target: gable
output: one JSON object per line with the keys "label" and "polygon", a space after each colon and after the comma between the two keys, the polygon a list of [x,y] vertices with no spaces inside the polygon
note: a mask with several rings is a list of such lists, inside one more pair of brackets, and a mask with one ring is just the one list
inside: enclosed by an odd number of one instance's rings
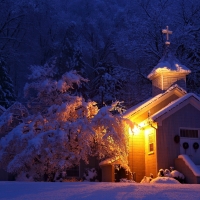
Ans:
{"label": "gable", "polygon": [[149,117],[151,115],[152,115],[160,110],[171,102],[185,95],[186,93],[186,91],[181,88],[177,85],[173,85],[175,86],[170,87],[166,92],[158,95],[129,109],[125,112],[123,116],[132,120],[134,120],[134,122],[139,123],[142,121],[143,121]]}
{"label": "gable", "polygon": [[[187,109],[189,104],[192,108],[196,108],[195,109],[197,116],[199,112],[200,115],[200,98],[194,94],[192,93],[188,93],[188,94],[176,100],[165,107],[153,115],[151,116],[151,120],[158,123],[158,125],[162,125],[163,120],[170,117],[173,118],[173,116],[177,116],[178,111],[181,110],[185,110],[185,112],[181,114],[178,115],[180,119],[192,114],[192,110],[195,110],[193,109]],[[198,116],[198,120],[200,119]]]}

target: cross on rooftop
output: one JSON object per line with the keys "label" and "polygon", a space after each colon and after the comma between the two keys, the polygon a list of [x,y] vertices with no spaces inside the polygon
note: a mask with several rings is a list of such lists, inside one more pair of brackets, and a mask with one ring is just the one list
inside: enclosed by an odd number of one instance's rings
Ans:
{"label": "cross on rooftop", "polygon": [[164,28],[162,31],[163,34],[166,34],[166,40],[165,44],[168,45],[170,44],[169,39],[169,34],[172,34],[172,31],[169,30],[167,25],[165,30]]}

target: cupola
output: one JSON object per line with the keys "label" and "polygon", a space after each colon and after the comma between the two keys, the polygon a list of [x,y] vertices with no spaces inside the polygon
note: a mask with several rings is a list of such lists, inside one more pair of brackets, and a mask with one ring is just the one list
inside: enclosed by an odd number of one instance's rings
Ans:
{"label": "cupola", "polygon": [[154,96],[161,93],[165,92],[168,88],[175,84],[179,85],[182,88],[186,90],[186,76],[191,72],[186,66],[181,64],[179,60],[170,52],[169,45],[170,45],[169,38],[169,34],[173,34],[171,30],[170,32],[167,25],[167,28],[161,31],[167,35],[167,39],[165,43],[166,44],[164,56],[160,59],[159,63],[155,66],[151,72],[151,73],[146,77],[152,81],[152,95]]}

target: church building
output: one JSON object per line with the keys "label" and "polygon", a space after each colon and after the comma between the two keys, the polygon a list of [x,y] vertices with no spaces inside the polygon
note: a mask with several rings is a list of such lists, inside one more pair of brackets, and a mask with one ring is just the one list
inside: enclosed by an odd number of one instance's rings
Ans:
{"label": "church building", "polygon": [[[136,105],[129,109],[124,113],[124,117],[129,119],[137,125],[133,129],[129,129],[129,166],[133,174],[133,178],[136,182],[140,182],[144,176],[149,176],[153,173],[154,179],[157,175],[159,169],[170,169],[171,166],[185,175],[187,183],[200,183],[200,169],[198,169],[198,164],[200,167],[200,151],[199,147],[200,141],[200,98],[193,93],[187,93],[186,77],[191,71],[185,66],[180,63],[170,51],[169,46],[170,45],[169,36],[172,32],[167,28],[162,31],[167,34],[166,49],[164,55],[148,76],[148,77],[152,82],[152,97],[143,102]],[[106,168],[102,165],[102,181],[112,181],[114,176],[107,179],[108,172],[106,173]],[[115,164],[120,164],[115,161]]]}

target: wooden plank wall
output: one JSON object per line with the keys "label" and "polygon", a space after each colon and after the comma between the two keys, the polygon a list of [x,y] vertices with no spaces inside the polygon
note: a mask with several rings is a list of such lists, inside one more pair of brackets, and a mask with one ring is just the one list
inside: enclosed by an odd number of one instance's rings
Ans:
{"label": "wooden plank wall", "polygon": [[158,154],[157,158],[158,166],[158,171],[160,168],[165,169],[175,165],[175,160],[178,156],[180,153],[180,143],[175,143],[174,140],[174,136],[179,134],[180,127],[191,128],[200,128],[200,111],[190,104],[189,104],[184,107],[169,117],[163,120],[162,125],[163,126],[158,126],[157,133],[157,154]]}
{"label": "wooden plank wall", "polygon": [[145,152],[144,135],[144,131],[139,131],[141,132],[135,135],[130,135],[129,142],[129,166],[132,172],[135,173],[136,182],[140,182],[143,178],[145,174],[145,155],[144,157]]}

